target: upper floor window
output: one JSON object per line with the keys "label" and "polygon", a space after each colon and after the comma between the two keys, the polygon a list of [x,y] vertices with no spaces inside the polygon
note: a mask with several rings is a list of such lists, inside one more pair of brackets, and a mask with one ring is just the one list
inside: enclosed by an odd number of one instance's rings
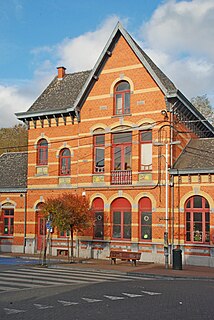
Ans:
{"label": "upper floor window", "polygon": [[126,81],[121,81],[116,85],[114,93],[114,114],[116,115],[129,114],[130,112],[130,86],[128,82]]}
{"label": "upper floor window", "polygon": [[102,134],[94,136],[94,173],[100,173],[104,172],[104,166],[105,148],[105,135]]}
{"label": "upper floor window", "polygon": [[141,131],[140,134],[140,171],[145,171],[152,170],[152,131],[150,130],[146,130],[148,131]]}
{"label": "upper floor window", "polygon": [[67,148],[60,150],[59,161],[59,175],[70,175],[71,171],[71,154],[69,149]]}
{"label": "upper floor window", "polygon": [[132,166],[132,133],[128,132],[123,132],[125,133],[119,133],[113,134],[112,141],[112,166],[113,170],[111,172],[111,184],[132,184],[132,170],[131,172]]}
{"label": "upper floor window", "polygon": [[186,225],[186,241],[190,242],[205,243],[210,241],[210,210],[209,205],[207,200],[201,196],[193,196],[187,200],[185,207]]}
{"label": "upper floor window", "polygon": [[2,208],[3,224],[3,234],[6,235],[13,235],[14,229],[14,208],[8,208],[4,207]]}
{"label": "upper floor window", "polygon": [[38,141],[37,148],[37,165],[47,165],[48,163],[48,143],[46,139],[42,139]]}

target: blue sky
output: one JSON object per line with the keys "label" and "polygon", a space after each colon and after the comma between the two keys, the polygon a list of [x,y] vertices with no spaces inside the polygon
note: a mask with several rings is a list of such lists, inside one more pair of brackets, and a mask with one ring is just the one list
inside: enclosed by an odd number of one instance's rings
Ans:
{"label": "blue sky", "polygon": [[171,79],[188,98],[198,95],[207,94],[213,105],[214,99],[214,51],[213,47],[214,31],[214,0],[194,0],[184,1],[168,0],[164,1],[158,0],[78,0],[0,0],[0,7],[0,106],[1,115],[0,120],[0,127],[8,127],[17,123],[13,112],[26,111],[55,75],[57,66],[62,65],[66,67],[68,72],[92,68],[118,20],[122,23],[126,29],[139,43],[155,62]]}

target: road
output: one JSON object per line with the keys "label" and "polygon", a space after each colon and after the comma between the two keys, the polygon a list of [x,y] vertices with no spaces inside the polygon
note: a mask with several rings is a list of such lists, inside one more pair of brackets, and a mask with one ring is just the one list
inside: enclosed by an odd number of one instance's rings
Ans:
{"label": "road", "polygon": [[214,281],[180,280],[160,280],[140,277],[136,278],[121,273],[105,272],[100,272],[93,270],[86,270],[60,266],[47,268],[41,268],[38,266],[18,266],[14,269],[2,270],[0,274],[0,320],[12,319],[19,320],[33,320],[38,319],[65,320],[69,319],[82,320],[132,319],[165,320],[179,320],[184,319],[199,320],[209,320],[213,319],[214,309],[213,297],[214,289]]}

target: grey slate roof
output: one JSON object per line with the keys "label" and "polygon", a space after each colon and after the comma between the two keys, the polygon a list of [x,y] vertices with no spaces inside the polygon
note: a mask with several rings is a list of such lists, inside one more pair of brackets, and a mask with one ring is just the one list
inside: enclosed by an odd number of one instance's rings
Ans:
{"label": "grey slate roof", "polygon": [[175,163],[173,169],[175,169],[181,171],[205,170],[210,171],[214,171],[214,138],[202,138],[200,139],[192,139],[187,145]]}
{"label": "grey slate roof", "polygon": [[23,189],[27,187],[27,156],[28,158],[27,152],[8,152],[10,153],[5,153],[0,156],[0,190],[13,189],[13,190],[18,189]]}
{"label": "grey slate roof", "polygon": [[32,113],[41,111],[60,110],[65,110],[73,105],[83,86],[91,71],[84,71],[70,74],[66,74],[62,80],[59,80],[56,76],[54,79],[28,110],[27,113]]}

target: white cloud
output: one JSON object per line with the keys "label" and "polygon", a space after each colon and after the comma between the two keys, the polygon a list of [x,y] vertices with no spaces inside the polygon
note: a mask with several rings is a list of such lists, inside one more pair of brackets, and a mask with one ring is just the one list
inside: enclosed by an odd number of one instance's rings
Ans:
{"label": "white cloud", "polygon": [[17,123],[17,120],[14,114],[14,112],[23,108],[23,106],[27,106],[30,102],[30,101],[29,97],[26,97],[23,92],[21,92],[19,88],[14,86],[6,86],[0,85],[0,102],[1,100],[0,109],[0,115],[1,113],[0,121],[0,127],[9,127]]}
{"label": "white cloud", "polygon": [[116,24],[119,19],[117,16],[112,16],[105,20],[103,24],[97,28],[97,30],[89,32],[72,39],[66,39],[61,43],[57,46],[57,51],[59,58],[58,65],[62,65],[66,67],[70,71],[75,71],[91,69],[94,65],[105,45]]}
{"label": "white cloud", "polygon": [[[197,0],[176,2],[175,0],[170,0],[160,5],[156,10],[150,20],[139,28],[138,39],[142,47],[153,60],[188,98],[198,95],[207,94],[210,99],[214,106],[214,91],[213,87],[214,79],[214,48],[213,44],[214,34],[214,0]],[[97,60],[118,20],[121,20],[116,16],[111,16],[106,19],[95,31],[91,31],[71,39],[67,38],[51,47],[47,45],[43,47],[35,48],[31,51],[33,57],[32,64],[35,70],[33,79],[24,83],[17,82],[15,86],[0,85],[0,97],[1,101],[0,108],[1,115],[0,120],[0,127],[5,127],[10,126],[16,123],[15,112],[26,111],[56,74],[56,67],[62,65],[66,67],[68,72],[91,69]],[[127,30],[128,19],[121,21]]]}
{"label": "white cloud", "polygon": [[213,94],[214,70],[214,48],[213,44],[214,34],[214,0],[202,0],[182,1],[178,2],[174,1],[168,1],[158,7],[149,21],[141,27],[140,32],[141,37],[145,40],[144,45],[145,50],[158,65],[172,80],[180,90],[190,98],[197,95],[208,94],[212,98]]}

